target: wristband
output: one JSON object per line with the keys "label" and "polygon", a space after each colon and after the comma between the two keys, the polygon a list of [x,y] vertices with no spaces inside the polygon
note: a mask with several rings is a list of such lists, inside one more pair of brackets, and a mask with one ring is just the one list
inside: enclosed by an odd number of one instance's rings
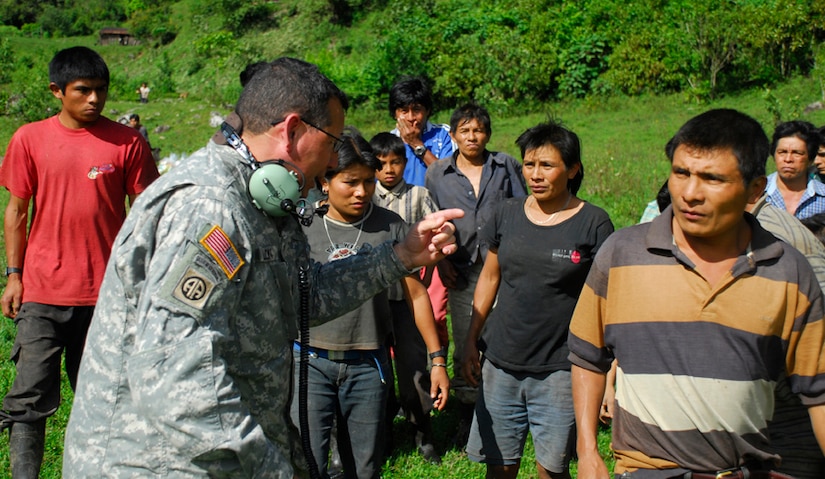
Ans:
{"label": "wristband", "polygon": [[438,350],[428,354],[429,359],[432,360],[436,358],[441,357],[446,359],[447,355],[447,352],[445,348],[442,348]]}
{"label": "wristband", "polygon": [[440,367],[447,368],[447,364],[445,363],[431,363],[431,368],[434,367]]}
{"label": "wristband", "polygon": [[23,270],[22,268],[12,267],[6,267],[5,274],[6,278],[12,274],[16,274],[14,273],[21,274],[22,276]]}

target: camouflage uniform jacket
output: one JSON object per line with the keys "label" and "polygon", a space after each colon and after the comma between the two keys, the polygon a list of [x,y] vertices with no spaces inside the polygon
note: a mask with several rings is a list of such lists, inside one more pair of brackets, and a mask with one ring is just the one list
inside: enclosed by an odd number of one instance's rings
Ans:
{"label": "camouflage uniform jacket", "polygon": [[[308,245],[299,224],[292,218],[271,219],[254,208],[245,189],[251,172],[233,149],[211,143],[155,182],[140,197],[115,241],[88,336],[73,409],[65,439],[63,477],[226,477],[293,478],[297,442],[288,417],[292,372],[291,340],[297,336],[298,310],[298,264],[308,256]],[[338,317],[408,273],[387,242],[340,262],[310,265],[310,316],[315,324]]]}

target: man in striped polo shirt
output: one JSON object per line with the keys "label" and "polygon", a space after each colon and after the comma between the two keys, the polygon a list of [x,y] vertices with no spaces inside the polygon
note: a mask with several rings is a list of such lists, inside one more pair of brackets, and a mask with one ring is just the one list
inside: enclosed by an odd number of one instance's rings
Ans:
{"label": "man in striped polo shirt", "polygon": [[745,210],[747,203],[757,199],[765,188],[765,163],[769,153],[769,141],[758,122],[735,110],[712,110],[689,120],[665,146],[672,166],[668,184],[673,204],[652,222],[621,230],[610,237],[597,255],[571,322],[569,342],[578,433],[579,479],[609,477],[596,445],[598,415],[604,389],[604,375],[614,357],[618,362],[612,444],[616,457],[615,476],[637,479],[694,478],[749,478],[786,477],[768,471],[781,459],[770,451],[767,425],[774,412],[774,388],[785,372],[791,389],[808,409],[821,449],[825,444],[825,337],[822,292],[804,256],[763,229]]}

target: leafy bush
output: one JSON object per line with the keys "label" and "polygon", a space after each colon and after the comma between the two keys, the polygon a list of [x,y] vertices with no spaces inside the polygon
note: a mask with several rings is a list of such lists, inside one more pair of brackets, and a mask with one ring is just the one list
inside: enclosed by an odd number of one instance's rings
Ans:
{"label": "leafy bush", "polygon": [[149,43],[154,43],[157,45],[168,45],[176,38],[178,29],[171,22],[170,10],[168,6],[153,6],[142,9],[136,10],[132,13],[129,23],[131,26],[132,34],[143,41]]}
{"label": "leafy bush", "polygon": [[14,53],[13,53],[7,38],[0,36],[0,83],[8,83],[12,78],[11,74],[14,69]]}

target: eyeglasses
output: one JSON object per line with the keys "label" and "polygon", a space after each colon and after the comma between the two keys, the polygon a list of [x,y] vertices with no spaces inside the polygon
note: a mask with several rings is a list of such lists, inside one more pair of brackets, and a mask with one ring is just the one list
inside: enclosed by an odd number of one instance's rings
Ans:
{"label": "eyeglasses", "polygon": [[[333,149],[334,152],[339,152],[342,147],[344,143],[343,139],[332,134],[320,127],[306,120],[302,117],[299,117],[301,121],[310,126],[320,131],[328,136],[334,140]],[[272,122],[271,121],[271,126],[275,126],[286,120],[282,119]]]}
{"label": "eyeglasses", "polygon": [[303,118],[300,118],[304,123],[320,131],[335,140],[333,147],[333,152],[339,152],[344,143],[343,139],[332,134],[320,127],[308,121]]}

